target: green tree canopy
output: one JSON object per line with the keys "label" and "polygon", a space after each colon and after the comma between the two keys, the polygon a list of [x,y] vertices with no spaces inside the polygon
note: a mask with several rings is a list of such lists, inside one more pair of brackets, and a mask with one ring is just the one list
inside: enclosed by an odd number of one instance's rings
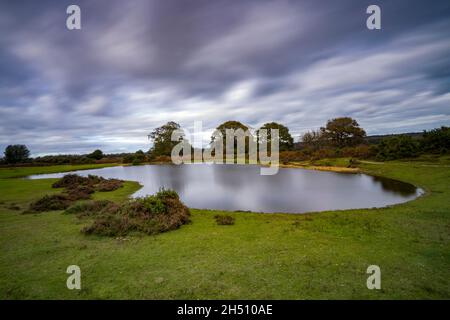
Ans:
{"label": "green tree canopy", "polygon": [[328,121],[325,128],[324,126],[320,129],[326,140],[333,145],[338,147],[353,146],[362,142],[363,142],[366,135],[365,131],[360,127],[357,121],[349,117],[342,117],[340,118],[336,118]]}
{"label": "green tree canopy", "polygon": [[376,157],[380,160],[392,160],[404,158],[416,157],[419,153],[419,143],[411,138],[410,136],[404,135],[400,135],[389,138],[384,139],[378,144],[377,149],[377,153]]}
{"label": "green tree canopy", "polygon": [[25,145],[8,145],[5,150],[4,153],[4,159],[6,163],[13,163],[11,164],[25,162],[29,159],[29,155],[30,153],[28,149]]}
{"label": "green tree canopy", "polygon": [[[238,121],[226,121],[217,127],[216,130],[220,132],[222,136],[223,152],[225,154],[227,153],[226,146],[226,130],[229,129],[237,130],[242,129],[245,133],[250,128]],[[245,137],[245,153],[248,153],[249,149],[249,139],[253,139],[252,135],[247,137]],[[234,138],[234,152],[235,156],[237,154],[237,150],[238,140],[236,136]],[[211,145],[215,140],[216,138],[213,133],[213,135],[211,138]]]}
{"label": "green tree canopy", "polygon": [[265,123],[257,132],[258,143],[259,141],[260,143],[260,137],[259,132],[262,128],[267,130],[267,142],[270,144],[272,140],[271,136],[271,132],[270,129],[278,129],[279,131],[279,149],[280,151],[284,151],[293,150],[294,140],[290,133],[288,128],[285,126],[281,124],[275,122],[271,122],[269,123]]}
{"label": "green tree canopy", "polygon": [[103,152],[99,149],[96,149],[96,150],[92,152],[93,153],[87,155],[87,157],[92,159],[99,160],[103,158],[104,156]]}
{"label": "green tree canopy", "polygon": [[[235,130],[242,129],[244,132],[248,130],[249,128],[245,125],[238,121],[226,121],[217,127],[216,130],[220,131],[223,137],[223,141],[225,144],[226,130],[227,129],[231,129]],[[211,142],[212,142],[216,139],[215,138],[213,135],[211,138]]]}
{"label": "green tree canopy", "polygon": [[427,152],[436,153],[446,153],[450,151],[450,127],[444,127],[434,129],[429,131],[424,131],[423,135],[422,146],[423,150]]}
{"label": "green tree canopy", "polygon": [[149,134],[149,138],[153,139],[153,146],[151,150],[152,156],[170,156],[173,148],[177,144],[185,138],[182,135],[177,142],[171,140],[172,133],[176,130],[180,130],[181,128],[179,124],[175,122],[171,121],[162,126],[155,129]]}

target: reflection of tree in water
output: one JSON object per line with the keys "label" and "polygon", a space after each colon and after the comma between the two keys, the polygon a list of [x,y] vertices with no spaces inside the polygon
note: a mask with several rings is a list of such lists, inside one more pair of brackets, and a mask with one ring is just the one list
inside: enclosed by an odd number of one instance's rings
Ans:
{"label": "reflection of tree in water", "polygon": [[392,192],[403,196],[407,196],[414,195],[416,192],[416,187],[411,184],[392,179],[374,176],[371,176],[373,182],[382,184],[381,185],[383,190],[386,191]]}

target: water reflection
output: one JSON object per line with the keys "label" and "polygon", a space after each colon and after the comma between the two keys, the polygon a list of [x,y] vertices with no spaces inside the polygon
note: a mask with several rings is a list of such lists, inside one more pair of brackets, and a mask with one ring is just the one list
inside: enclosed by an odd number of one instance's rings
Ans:
{"label": "water reflection", "polygon": [[384,191],[393,192],[403,196],[408,196],[416,193],[416,189],[417,189],[414,185],[406,183],[400,181],[387,178],[379,177],[375,176],[371,176],[372,180],[373,178],[374,183],[380,183]]}
{"label": "water reflection", "polygon": [[[228,210],[237,210],[261,212],[280,212],[299,213],[315,211],[358,208],[379,207],[395,204],[411,200],[419,195],[420,191],[410,184],[403,183],[395,180],[361,174],[351,174],[295,169],[280,169],[277,175],[269,176],[261,176],[259,166],[239,165],[225,165],[193,164],[180,166],[170,165],[156,165],[117,167],[80,171],[76,174],[84,175],[93,174],[109,178],[138,181],[143,187],[132,196],[136,197],[143,196],[157,192],[161,187],[174,189],[179,193],[182,199],[189,207]],[[31,175],[30,179],[60,177],[65,174]]]}

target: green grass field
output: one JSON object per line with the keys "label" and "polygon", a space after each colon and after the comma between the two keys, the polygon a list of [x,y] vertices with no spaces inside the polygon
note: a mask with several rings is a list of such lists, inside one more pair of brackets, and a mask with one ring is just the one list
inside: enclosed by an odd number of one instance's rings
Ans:
{"label": "green grass field", "polygon": [[[392,162],[386,163],[362,163],[361,168],[366,172],[410,182],[427,190],[426,195],[409,203],[381,209],[335,211],[300,215],[247,213],[239,212],[229,213],[237,219],[234,226],[218,226],[212,217],[219,211],[192,210],[192,223],[177,230],[155,236],[132,235],[122,239],[82,235],[79,230],[87,223],[73,216],[55,212],[21,215],[31,201],[53,192],[61,192],[51,188],[52,180],[28,180],[17,178],[32,173],[57,172],[79,169],[84,166],[62,166],[10,169],[0,169],[0,299],[342,299],[450,299],[450,162],[447,158],[434,161]],[[81,267],[82,290],[70,290],[66,289],[66,267],[73,264]],[[108,193],[96,193],[94,197],[122,201],[139,188],[137,183],[127,182],[124,188]],[[368,290],[366,286],[366,268],[373,264],[381,266],[381,290]]]}

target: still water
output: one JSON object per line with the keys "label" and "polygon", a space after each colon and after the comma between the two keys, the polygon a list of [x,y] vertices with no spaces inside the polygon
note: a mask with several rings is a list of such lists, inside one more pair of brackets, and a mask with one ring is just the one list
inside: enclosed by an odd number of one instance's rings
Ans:
{"label": "still water", "polygon": [[[227,210],[236,210],[260,212],[276,212],[299,213],[329,210],[380,207],[405,202],[413,199],[420,195],[423,191],[409,184],[390,179],[375,177],[363,174],[350,174],[289,168],[282,168],[276,175],[268,176],[261,176],[259,166],[245,165],[188,164],[179,166],[173,165],[155,165],[112,167],[99,169],[76,171],[74,173],[84,176],[91,174],[109,178],[138,181],[143,187],[131,196],[138,197],[153,194],[163,187],[176,190],[185,204],[192,208],[201,208]],[[30,176],[31,179],[54,178],[61,177],[68,173],[57,173]]]}

